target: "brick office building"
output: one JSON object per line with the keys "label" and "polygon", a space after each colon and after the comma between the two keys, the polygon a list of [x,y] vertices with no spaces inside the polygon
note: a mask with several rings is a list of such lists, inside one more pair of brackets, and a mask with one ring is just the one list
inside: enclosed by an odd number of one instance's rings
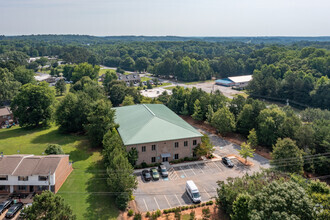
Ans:
{"label": "brick office building", "polygon": [[51,155],[45,156],[23,155],[6,155],[0,157],[0,193],[32,193],[36,192],[38,193],[44,190],[50,190],[56,193],[68,177],[72,170],[72,166],[69,162],[69,155]]}
{"label": "brick office building", "polygon": [[116,112],[115,122],[119,125],[118,131],[128,152],[131,148],[135,148],[139,151],[137,164],[144,162],[149,164],[174,160],[193,156],[193,150],[201,141],[202,134],[195,129],[178,116],[172,111],[164,105],[160,104],[143,104],[139,105],[135,105],[115,108]]}

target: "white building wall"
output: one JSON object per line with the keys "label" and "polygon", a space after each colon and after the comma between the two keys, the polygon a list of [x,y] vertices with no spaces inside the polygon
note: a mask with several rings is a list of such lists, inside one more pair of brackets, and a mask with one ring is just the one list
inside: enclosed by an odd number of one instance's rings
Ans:
{"label": "white building wall", "polygon": [[[39,177],[38,175],[28,176],[28,181],[18,181],[18,176],[9,176],[8,174],[8,180],[6,181],[0,181],[0,185],[34,185],[38,186],[45,185],[49,185],[48,179],[47,181],[39,181]],[[55,173],[51,175],[50,176],[50,185],[55,185]]]}

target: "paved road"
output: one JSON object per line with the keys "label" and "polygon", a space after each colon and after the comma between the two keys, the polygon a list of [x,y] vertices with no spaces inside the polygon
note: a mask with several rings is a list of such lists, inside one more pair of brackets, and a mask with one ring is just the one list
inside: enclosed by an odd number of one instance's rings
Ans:
{"label": "paved road", "polygon": [[[159,209],[165,209],[192,204],[192,202],[185,192],[185,184],[187,180],[193,180],[199,189],[201,196],[203,202],[210,200],[216,196],[217,181],[224,181],[229,177],[235,177],[242,176],[246,173],[252,174],[254,172],[260,171],[260,167],[269,168],[269,161],[259,155],[255,155],[253,159],[248,158],[255,164],[251,167],[246,167],[236,159],[232,159],[235,168],[228,168],[220,160],[191,162],[182,164],[173,165],[169,170],[169,178],[162,178],[158,181],[145,182],[141,176],[141,173],[136,173],[138,181],[138,188],[134,193],[136,204],[140,212],[153,211]],[[238,154],[239,146],[235,145],[212,134],[208,134],[215,147],[214,153],[220,156],[225,156],[229,154]],[[200,129],[201,132],[208,133]]]}

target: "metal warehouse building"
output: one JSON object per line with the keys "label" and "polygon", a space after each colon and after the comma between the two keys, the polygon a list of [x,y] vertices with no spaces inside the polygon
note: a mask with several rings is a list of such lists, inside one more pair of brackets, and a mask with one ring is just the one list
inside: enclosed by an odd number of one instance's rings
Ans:
{"label": "metal warehouse building", "polygon": [[114,108],[116,111],[115,123],[119,124],[118,132],[128,152],[131,148],[135,148],[139,151],[137,164],[144,162],[148,164],[169,161],[186,157],[193,157],[193,149],[201,142],[201,138],[203,135],[168,108],[164,105],[160,104],[141,104]]}
{"label": "metal warehouse building", "polygon": [[252,79],[252,75],[242,75],[244,76],[227,77],[229,78],[219,79],[214,82],[218,85],[224,86],[231,87],[243,88],[247,86],[248,84]]}

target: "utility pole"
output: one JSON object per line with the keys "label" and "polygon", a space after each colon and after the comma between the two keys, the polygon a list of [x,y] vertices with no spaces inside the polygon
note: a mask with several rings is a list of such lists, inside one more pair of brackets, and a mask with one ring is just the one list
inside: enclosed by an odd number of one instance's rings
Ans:
{"label": "utility pole", "polygon": [[51,191],[51,186],[50,179],[51,173],[49,169],[48,181],[49,185],[49,191]]}

